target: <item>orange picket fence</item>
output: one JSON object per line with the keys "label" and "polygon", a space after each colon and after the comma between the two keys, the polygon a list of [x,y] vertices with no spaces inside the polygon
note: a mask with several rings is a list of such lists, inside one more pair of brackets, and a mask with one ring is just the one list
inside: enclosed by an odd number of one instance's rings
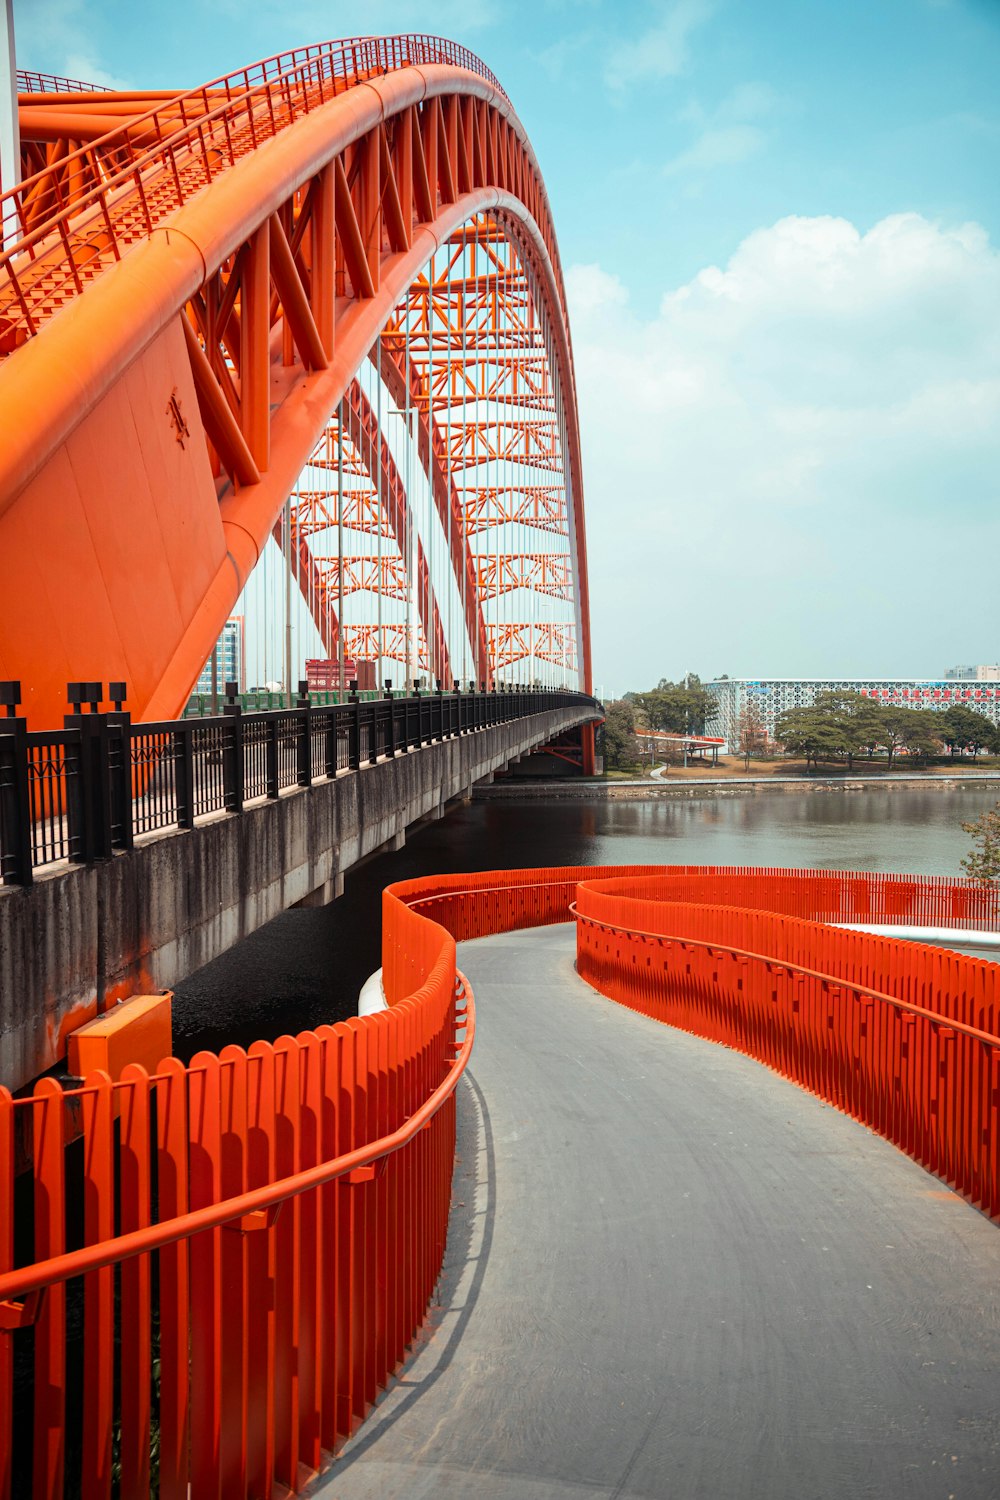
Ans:
{"label": "orange picket fence", "polygon": [[579,973],[602,992],[650,1015],[747,1052],[881,1132],[994,1217],[1000,1212],[997,1163],[1000,1063],[994,965],[910,943],[832,928],[828,922],[903,920],[959,929],[1000,926],[996,891],[971,882],[827,872],[641,866],[552,868],[418,879],[387,888],[383,898],[383,1013],[252,1046],[162,1062],[153,1076],[133,1065],[115,1083],[99,1072],[71,1090],[44,1078],[25,1099],[0,1091],[0,1497],[81,1495],[84,1500],[269,1496],[299,1490],[363,1419],[417,1332],[440,1270],[446,1238],[455,1142],[455,1088],[473,1047],[473,998],[455,965],[455,940],[577,919]]}
{"label": "orange picket fence", "polygon": [[[264,1496],[296,1491],[362,1420],[417,1332],[439,1273],[447,1231],[455,1137],[455,1087],[472,1048],[473,998],[456,972],[454,942],[446,932],[386,893],[384,912],[385,954],[395,955],[392,1005],[383,1013],[252,1046],[198,1054],[188,1066],[167,1058],[152,1075],[134,1065],[115,1083],[98,1072],[70,1091],[44,1078],[27,1099],[0,1090],[0,1496],[149,1498]],[[31,1169],[15,1179],[15,1154],[30,1157]]]}

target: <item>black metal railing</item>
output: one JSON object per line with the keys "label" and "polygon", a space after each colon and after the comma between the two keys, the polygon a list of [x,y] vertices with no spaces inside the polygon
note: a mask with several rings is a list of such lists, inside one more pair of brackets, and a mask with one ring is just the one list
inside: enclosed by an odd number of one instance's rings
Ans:
{"label": "black metal railing", "polygon": [[107,690],[115,710],[102,713],[103,683],[69,684],[70,713],[62,730],[28,731],[25,719],[16,716],[21,685],[0,681],[0,780],[0,885],[30,885],[35,868],[64,860],[85,865],[130,848],[136,835],[193,827],[197,818],[220,812],[239,814],[249,802],[277,798],[284,792],[467,732],[558,709],[599,707],[592,697],[564,690],[506,686],[495,691],[454,689],[362,700],[356,692],[343,702],[313,707],[302,683],[297,705],[260,713],[244,712],[230,683],[220,716],[134,724],[124,710],[125,684],[112,683]]}

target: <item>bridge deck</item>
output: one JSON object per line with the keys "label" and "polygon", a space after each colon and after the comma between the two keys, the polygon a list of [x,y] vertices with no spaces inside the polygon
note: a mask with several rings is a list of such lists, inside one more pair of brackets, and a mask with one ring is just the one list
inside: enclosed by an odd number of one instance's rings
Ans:
{"label": "bridge deck", "polygon": [[472,1078],[462,1093],[456,1194],[440,1306],[420,1351],[316,1492],[330,1500],[477,1496],[477,1500],[567,1500],[627,1497],[895,1497],[977,1500],[1000,1492],[1000,1237],[995,1227],[885,1142],[745,1058],[635,1015],[594,994],[573,972],[572,928],[560,927],[467,943],[459,957],[477,992],[479,1027]]}

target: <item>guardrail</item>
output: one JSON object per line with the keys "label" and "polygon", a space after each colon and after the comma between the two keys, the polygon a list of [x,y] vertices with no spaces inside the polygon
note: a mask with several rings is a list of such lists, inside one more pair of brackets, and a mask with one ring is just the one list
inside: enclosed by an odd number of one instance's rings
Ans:
{"label": "guardrail", "polygon": [[[826,926],[821,921],[742,907],[750,890],[766,901],[768,877],[755,881],[722,870],[694,878],[586,880],[580,882],[576,903],[578,971],[598,991],[642,1013],[745,1052],[884,1136],[992,1218],[1000,1216],[1000,1018],[997,965],[927,945]],[[971,883],[809,872],[803,879],[823,911],[838,884],[843,907],[869,883],[872,921],[900,915],[899,907],[926,895],[954,913],[939,924],[962,932],[971,909],[990,910],[996,927],[996,890]],[[774,884],[777,904],[796,876],[786,871]]]}
{"label": "guardrail", "polygon": [[[0,341],[7,350],[35,334],[46,318],[79,293],[107,261],[116,259],[242,156],[353,85],[402,67],[445,62],[479,74],[505,99],[496,77],[473,52],[449,40],[420,34],[335,40],[277,55],[152,106],[99,139],[82,146],[0,196],[0,222],[18,225],[17,240],[0,253]],[[93,186],[68,198],[64,183],[90,182]]]}
{"label": "guardrail", "polygon": [[18,93],[44,93],[48,92],[63,93],[108,93],[113,91],[106,85],[90,83],[58,75],[30,70],[18,69],[16,76]]}
{"label": "guardrail", "polygon": [[[447,1231],[455,1136],[454,1091],[474,1045],[474,998],[455,968],[455,943],[440,926],[413,912],[389,889],[382,911],[388,1010],[292,1037],[161,1063],[153,1075],[131,1064],[116,1083],[99,1071],[66,1091],[49,1077],[19,1100],[0,1087],[0,1498],[77,1494],[135,1500],[293,1493],[359,1424],[414,1338],[439,1273]],[[15,1136],[29,1140],[33,1172],[14,1187]]]}
{"label": "guardrail", "polygon": [[0,719],[0,884],[28,885],[36,868],[60,860],[86,864],[132,847],[135,836],[156,831],[192,828],[199,817],[218,812],[240,813],[254,799],[277,799],[286,788],[301,787],[434,742],[542,712],[596,703],[588,697],[555,689],[504,687],[496,691],[443,691],[363,700],[355,693],[346,702],[314,708],[303,688],[296,707],[244,714],[233,689],[220,716],[134,724],[124,709],[124,684],[109,685],[113,712],[100,713],[103,684],[70,684],[72,710],[62,730],[29,732],[24,720],[14,716],[21,685],[0,682],[0,700],[10,717]]}

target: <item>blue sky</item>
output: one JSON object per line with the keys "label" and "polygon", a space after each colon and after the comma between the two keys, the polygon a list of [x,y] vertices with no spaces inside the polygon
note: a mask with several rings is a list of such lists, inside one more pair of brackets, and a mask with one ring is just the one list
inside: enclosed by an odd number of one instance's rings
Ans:
{"label": "blue sky", "polygon": [[493,67],[527,125],[550,191],[570,291],[584,437],[596,680],[616,692],[680,673],[935,675],[951,663],[1000,659],[1000,618],[993,575],[1000,541],[1000,89],[1000,0],[659,0],[615,5],[608,0],[441,0],[343,5],[223,0],[140,5],[97,0],[14,0],[21,65],[147,87],[192,84],[298,42],[372,31],[431,30],[466,42]]}

